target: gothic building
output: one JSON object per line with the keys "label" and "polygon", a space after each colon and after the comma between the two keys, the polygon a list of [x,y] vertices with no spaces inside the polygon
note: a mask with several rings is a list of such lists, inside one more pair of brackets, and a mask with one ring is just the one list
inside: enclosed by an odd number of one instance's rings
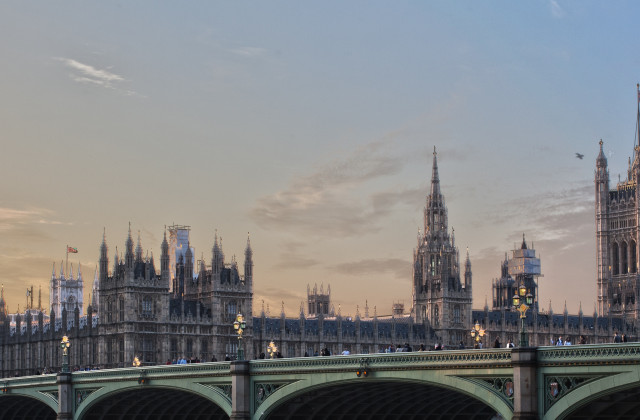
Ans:
{"label": "gothic building", "polygon": [[[390,305],[391,315],[378,315],[376,307],[370,317],[368,303],[362,315],[358,307],[354,318],[333,309],[330,288],[307,287],[307,301],[293,317],[287,317],[283,306],[278,316],[271,316],[268,307],[253,317],[253,289],[254,275],[253,252],[249,238],[245,249],[242,274],[236,257],[227,262],[217,232],[214,236],[210,259],[196,259],[190,243],[188,226],[172,225],[163,237],[158,270],[153,254],[144,254],[139,234],[135,247],[130,225],[122,255],[116,249],[111,260],[105,234],[99,248],[99,261],[86,317],[82,313],[82,276],[52,272],[51,310],[48,317],[41,311],[29,311],[9,319],[3,294],[0,292],[0,375],[5,376],[35,374],[45,369],[58,370],[61,364],[60,341],[64,334],[71,339],[70,360],[73,366],[127,367],[135,355],[145,364],[157,364],[183,357],[209,361],[236,357],[238,342],[233,323],[238,312],[244,314],[247,324],[244,335],[245,357],[258,358],[273,340],[284,357],[314,355],[326,347],[333,355],[347,349],[352,353],[374,353],[392,346],[428,347],[440,342],[446,348],[470,347],[474,344],[469,332],[476,321],[485,332],[484,342],[517,340],[520,323],[519,313],[511,307],[511,297],[521,283],[532,293],[537,294],[537,277],[541,275],[540,260],[525,240],[500,265],[500,279],[493,282],[492,309],[486,302],[484,309],[472,310],[472,269],[468,249],[463,263],[456,245],[453,229],[449,230],[447,209],[440,185],[436,153],[434,148],[431,183],[424,211],[424,230],[418,233],[417,244],[413,252],[412,301],[410,313],[405,313],[403,304]],[[632,341],[637,339],[638,310],[635,299],[638,289],[638,179],[640,175],[640,148],[636,147],[626,180],[610,191],[608,169],[601,143],[596,165],[596,218],[598,302],[592,316],[584,316],[581,306],[578,315],[570,315],[566,308],[559,314],[533,306],[525,321],[531,345],[548,345],[559,336],[571,338],[575,344],[580,336],[585,336],[588,343],[610,342],[614,331],[626,334]]]}
{"label": "gothic building", "polygon": [[615,188],[610,189],[607,162],[603,149],[603,143],[601,139],[599,152],[596,162],[595,181],[596,209],[597,272],[598,312],[636,320],[640,319],[640,305],[636,304],[637,294],[640,287],[638,272],[638,243],[640,232],[638,228],[639,213],[638,200],[638,180],[640,176],[640,147],[635,145],[633,155],[633,161],[630,157],[626,180],[618,182]]}
{"label": "gothic building", "polygon": [[50,307],[55,313],[57,317],[61,316],[63,310],[73,311],[77,305],[82,314],[84,308],[83,297],[83,280],[80,266],[78,263],[77,275],[74,279],[73,268],[73,263],[71,267],[69,274],[65,276],[65,267],[61,261],[58,276],[56,274],[55,264],[54,262],[50,283]]}
{"label": "gothic building", "polygon": [[472,303],[472,277],[471,264],[468,251],[464,265],[464,277],[461,278],[460,258],[453,231],[449,235],[447,209],[445,205],[444,196],[441,192],[436,151],[434,147],[431,185],[424,212],[424,234],[418,234],[418,243],[413,255],[413,297],[412,314],[416,322],[428,324],[445,345],[454,345],[463,340],[469,331]]}

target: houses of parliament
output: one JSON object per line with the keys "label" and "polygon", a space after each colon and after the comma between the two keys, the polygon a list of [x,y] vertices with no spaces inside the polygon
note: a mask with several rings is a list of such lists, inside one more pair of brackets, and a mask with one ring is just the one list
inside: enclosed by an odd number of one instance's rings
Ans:
{"label": "houses of parliament", "polygon": [[[2,376],[27,375],[59,370],[61,366],[60,341],[65,334],[71,342],[70,364],[78,368],[108,368],[129,366],[136,355],[144,364],[161,364],[182,358],[209,361],[234,359],[239,341],[232,325],[237,314],[242,312],[247,322],[243,340],[246,358],[259,358],[272,340],[284,357],[312,356],[326,348],[331,354],[380,352],[392,345],[431,349],[438,343],[447,349],[474,345],[469,333],[476,322],[485,330],[485,346],[497,338],[503,343],[517,340],[521,315],[511,307],[511,298],[521,284],[535,297],[541,269],[540,260],[526,239],[498,264],[499,278],[493,280],[491,307],[488,301],[483,309],[472,309],[472,264],[468,250],[462,259],[449,224],[445,196],[441,188],[436,151],[434,147],[431,181],[424,210],[424,225],[418,234],[413,252],[411,308],[394,303],[388,316],[366,307],[357,311],[355,317],[343,317],[332,305],[330,287],[307,286],[307,302],[295,316],[286,316],[283,307],[278,317],[263,310],[254,315],[253,289],[254,279],[253,249],[248,237],[242,263],[225,260],[221,238],[214,234],[210,259],[196,260],[189,240],[190,226],[175,225],[165,228],[158,267],[152,255],[144,253],[139,235],[135,246],[130,225],[125,239],[123,256],[116,249],[111,258],[105,233],[99,247],[99,262],[94,279],[90,302],[84,310],[81,268],[66,274],[62,263],[57,274],[54,266],[50,286],[50,312],[30,307],[20,314],[7,314],[5,298],[0,295],[0,369]],[[610,342],[615,331],[637,341],[640,314],[638,270],[640,147],[635,146],[629,165],[627,180],[611,188],[606,159],[601,141],[595,172],[597,264],[597,306],[592,314],[568,314],[567,310],[557,314],[533,305],[526,318],[530,345],[548,345],[559,336],[568,337],[576,344],[581,335],[590,343]]]}

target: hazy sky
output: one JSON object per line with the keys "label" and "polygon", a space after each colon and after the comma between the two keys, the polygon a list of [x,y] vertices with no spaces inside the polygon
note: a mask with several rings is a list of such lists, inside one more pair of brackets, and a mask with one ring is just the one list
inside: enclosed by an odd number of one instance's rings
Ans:
{"label": "hazy sky", "polygon": [[437,147],[442,188],[461,255],[468,246],[473,266],[474,307],[482,308],[505,255],[524,234],[542,257],[541,307],[562,311],[564,303],[575,313],[581,300],[586,314],[592,314],[596,291],[593,175],[600,137],[605,143],[613,186],[633,149],[637,107],[635,85],[640,79],[639,2],[541,1],[378,2],[374,1],[166,2],[29,1],[0,3],[1,109],[0,277],[11,312],[25,305],[25,287],[42,285],[47,308],[52,264],[65,258],[65,244],[79,248],[69,261],[82,264],[87,303],[104,227],[111,256],[124,246],[129,222],[142,235],[142,247],[159,256],[164,225],[190,224],[192,246],[210,262],[215,228],[222,237],[227,261],[236,253],[241,265],[248,231],[254,251],[254,310],[259,313],[262,299],[276,316],[284,300],[287,316],[296,316],[309,284],[330,284],[336,310],[352,315],[368,301],[370,313],[388,314],[394,301],[411,305],[411,259],[430,181],[433,146]]}

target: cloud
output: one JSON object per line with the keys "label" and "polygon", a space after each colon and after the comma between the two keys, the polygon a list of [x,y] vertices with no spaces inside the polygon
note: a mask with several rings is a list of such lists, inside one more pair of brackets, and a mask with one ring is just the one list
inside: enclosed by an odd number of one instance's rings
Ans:
{"label": "cloud", "polygon": [[233,53],[233,54],[249,58],[255,58],[265,56],[269,50],[263,48],[257,47],[250,47],[247,46],[229,50]]}
{"label": "cloud", "polygon": [[52,213],[50,210],[44,209],[36,209],[26,210],[7,208],[0,208],[0,231],[5,231],[13,229],[26,224],[68,224],[64,222],[46,220],[43,217]]}
{"label": "cloud", "polygon": [[552,16],[555,18],[563,18],[566,14],[564,10],[558,3],[556,0],[550,0],[550,5]]}
{"label": "cloud", "polygon": [[105,69],[99,69],[91,65],[82,63],[76,60],[68,58],[55,58],[71,70],[70,78],[76,82],[86,84],[91,84],[109,89],[112,89],[127,95],[138,95],[136,92],[118,87],[123,82],[128,81],[122,76]]}
{"label": "cloud", "polygon": [[393,155],[386,147],[388,141],[371,143],[354,151],[351,155],[333,161],[320,168],[314,173],[295,180],[287,189],[259,198],[248,216],[267,229],[287,230],[331,237],[345,237],[363,234],[372,229],[377,229],[376,223],[394,206],[400,202],[404,202],[415,194],[415,190],[404,190],[376,193],[365,199],[352,191],[366,182],[396,174],[403,168],[404,159]]}
{"label": "cloud", "polygon": [[335,265],[329,268],[338,273],[355,276],[361,276],[373,274],[391,273],[397,278],[405,280],[411,276],[411,263],[410,261],[397,258],[390,258],[388,259],[364,259],[359,261],[343,263]]}

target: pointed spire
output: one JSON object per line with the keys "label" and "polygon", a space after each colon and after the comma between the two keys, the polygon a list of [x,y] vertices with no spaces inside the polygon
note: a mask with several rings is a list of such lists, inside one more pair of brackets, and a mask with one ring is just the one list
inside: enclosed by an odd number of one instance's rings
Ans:
{"label": "pointed spire", "polygon": [[431,188],[430,192],[432,197],[440,195],[439,176],[438,172],[437,159],[437,153],[435,145],[434,147],[433,156],[432,175],[431,184]]}
{"label": "pointed spire", "polygon": [[281,305],[281,317],[284,318],[285,316],[284,300],[283,302],[282,300]]}
{"label": "pointed spire", "polygon": [[53,262],[52,277],[52,279],[55,279],[55,262]]}
{"label": "pointed spire", "polygon": [[525,238],[525,234],[523,232],[523,238],[521,246],[521,249],[527,249],[527,246]]}
{"label": "pointed spire", "polygon": [[301,301],[300,306],[300,317],[303,318],[304,318],[304,305],[303,301]]}
{"label": "pointed spire", "polygon": [[564,309],[563,313],[565,316],[568,315],[567,305],[566,303],[566,299],[564,302]]}
{"label": "pointed spire", "polygon": [[63,261],[61,261],[60,268],[60,279],[64,279],[65,278],[64,267]]}
{"label": "pointed spire", "polygon": [[265,303],[263,298],[262,300],[261,317],[264,317],[265,315]]}
{"label": "pointed spire", "polygon": [[368,300],[366,300],[365,303],[365,315],[364,313],[365,318],[369,318],[369,313]]}
{"label": "pointed spire", "polygon": [[606,167],[607,165],[607,160],[603,150],[603,141],[604,140],[600,139],[599,144],[599,153],[597,157],[596,162],[597,167]]}
{"label": "pointed spire", "polygon": [[583,315],[583,313],[582,304],[580,300],[579,307],[579,316],[582,317]]}
{"label": "pointed spire", "polygon": [[135,253],[136,261],[142,261],[142,254],[141,237],[141,233],[139,229],[138,231],[137,245],[136,248]]}
{"label": "pointed spire", "polygon": [[77,278],[78,281],[82,281],[82,278],[81,265],[82,264],[78,263],[78,267]]}

